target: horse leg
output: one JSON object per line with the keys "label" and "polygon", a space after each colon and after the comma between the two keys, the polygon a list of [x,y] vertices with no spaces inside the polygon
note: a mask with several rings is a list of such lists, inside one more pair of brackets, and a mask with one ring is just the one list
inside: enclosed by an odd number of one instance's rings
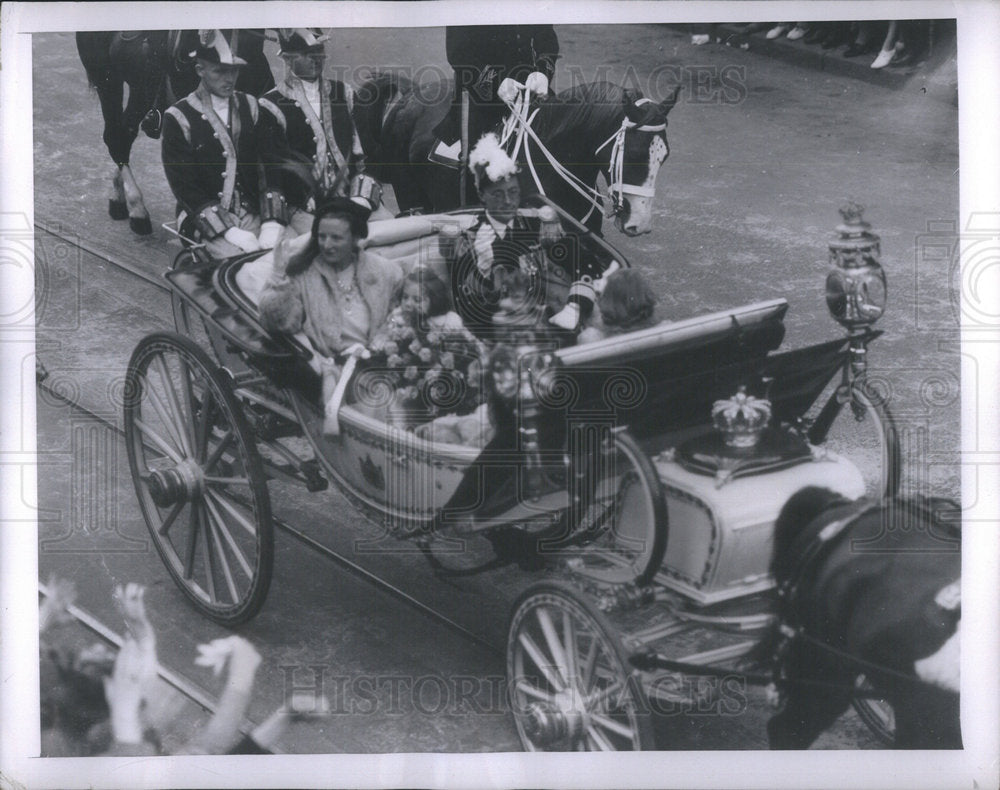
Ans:
{"label": "horse leg", "polygon": [[770,750],[806,749],[843,714],[849,704],[849,694],[836,690],[818,690],[807,687],[798,687],[790,691],[783,709],[769,720],[767,727]]}
{"label": "horse leg", "polygon": [[150,217],[144,203],[143,196],[129,165],[125,164],[121,169],[122,183],[128,208],[129,224],[131,230],[138,235],[148,235],[152,233],[152,229]]}
{"label": "horse leg", "polygon": [[892,695],[891,700],[896,722],[895,747],[901,749],[962,749],[959,695],[931,687],[905,689]]}
{"label": "horse leg", "polygon": [[120,168],[116,167],[112,178],[112,192],[108,202],[108,212],[110,217],[115,220],[123,220],[128,218],[129,216]]}

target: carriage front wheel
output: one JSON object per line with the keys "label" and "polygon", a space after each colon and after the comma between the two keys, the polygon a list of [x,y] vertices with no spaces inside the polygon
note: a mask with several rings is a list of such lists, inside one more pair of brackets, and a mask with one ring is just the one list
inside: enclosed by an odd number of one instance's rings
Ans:
{"label": "carriage front wheel", "polygon": [[247,621],[259,611],[267,594],[273,568],[273,528],[266,480],[256,445],[226,376],[192,340],[170,332],[146,336],[134,350],[127,371],[124,411],[124,429],[131,473],[141,509],[153,542],[173,579],[201,613],[227,627]]}
{"label": "carriage front wheel", "polygon": [[600,611],[569,584],[550,580],[528,587],[515,604],[509,626],[507,648],[507,677],[510,703],[522,744],[526,751],[630,751],[654,748],[652,715],[637,676],[632,671],[617,633]]}
{"label": "carriage front wheel", "polygon": [[902,473],[901,452],[896,425],[884,397],[865,380],[854,383],[846,394],[834,382],[817,402],[819,409],[813,414],[806,414],[809,443],[827,448],[853,461],[861,471],[865,484],[867,496],[877,499],[881,497],[891,498],[898,493]]}

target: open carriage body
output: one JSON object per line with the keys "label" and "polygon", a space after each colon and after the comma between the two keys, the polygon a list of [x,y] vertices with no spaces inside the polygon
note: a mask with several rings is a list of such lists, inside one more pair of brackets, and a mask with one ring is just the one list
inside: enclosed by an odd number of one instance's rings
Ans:
{"label": "open carriage body", "polygon": [[[169,273],[179,333],[152,335],[139,344],[130,363],[125,411],[126,440],[136,489],[150,532],[172,577],[200,611],[224,625],[245,622],[263,606],[270,581],[274,547],[267,479],[293,479],[316,491],[330,480],[394,539],[416,541],[432,556],[434,539],[512,529],[526,537],[541,581],[526,587],[512,609],[507,648],[511,707],[525,749],[651,749],[658,706],[691,703],[692,689],[676,673],[638,672],[627,661],[633,651],[655,649],[707,665],[726,666],[746,653],[752,632],[768,624],[772,581],[768,574],[773,522],[784,500],[804,485],[824,485],[852,498],[893,492],[899,480],[899,458],[890,417],[864,383],[864,352],[877,333],[867,329],[814,346],[781,352],[787,301],[776,299],[693,317],[584,345],[515,348],[509,371],[484,370],[484,387],[515,381],[507,395],[493,392],[491,404],[516,436],[500,450],[432,441],[378,419],[372,403],[392,395],[378,384],[378,366],[359,373],[337,412],[338,432],[329,435],[315,357],[300,338],[269,335],[258,322],[254,299],[267,275],[269,255],[235,259],[215,265],[186,250]],[[368,246],[406,266],[444,267],[440,229],[471,221],[471,212],[374,222]],[[734,395],[742,384],[771,400],[771,424],[750,449],[727,447],[711,420],[714,402]],[[478,470],[479,498],[473,514],[459,513],[442,525],[441,510],[468,475]],[[586,252],[629,265],[619,253],[560,211],[562,225],[580,238]],[[837,426],[865,425],[838,444]]]}

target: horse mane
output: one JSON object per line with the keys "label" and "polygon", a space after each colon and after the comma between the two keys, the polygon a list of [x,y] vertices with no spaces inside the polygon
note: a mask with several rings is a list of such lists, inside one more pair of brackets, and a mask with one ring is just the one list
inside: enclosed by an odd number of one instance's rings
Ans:
{"label": "horse mane", "polygon": [[537,132],[551,141],[556,140],[567,134],[579,135],[581,129],[609,129],[609,133],[620,124],[625,113],[623,102],[625,89],[611,82],[599,81],[591,83],[579,84],[557,94],[543,103],[535,121]]}

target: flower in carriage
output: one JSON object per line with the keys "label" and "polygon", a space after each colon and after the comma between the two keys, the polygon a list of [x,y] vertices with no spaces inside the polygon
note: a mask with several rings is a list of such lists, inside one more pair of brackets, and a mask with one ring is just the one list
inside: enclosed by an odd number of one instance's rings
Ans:
{"label": "flower in carriage", "polygon": [[429,347],[424,347],[419,350],[418,354],[417,354],[421,362],[427,363],[431,362],[432,358],[432,351]]}
{"label": "flower in carriage", "polygon": [[396,353],[393,353],[388,356],[387,362],[390,367],[401,367],[404,361],[400,355]]}
{"label": "flower in carriage", "polygon": [[397,356],[399,353],[399,344],[391,340],[386,342],[383,349],[388,355],[393,356]]}
{"label": "flower in carriage", "polygon": [[414,354],[418,354],[423,347],[419,339],[420,338],[416,338],[409,344],[409,351]]}
{"label": "flower in carriage", "polygon": [[455,358],[454,353],[449,351],[450,352],[443,352],[440,357],[440,360],[442,367],[449,370],[454,369],[455,365]]}
{"label": "flower in carriage", "polygon": [[434,346],[439,344],[442,338],[439,332],[435,330],[432,330],[427,333],[426,340],[429,345]]}
{"label": "flower in carriage", "polygon": [[408,380],[416,380],[418,377],[418,371],[416,365],[410,365],[405,369],[404,374],[404,378]]}

